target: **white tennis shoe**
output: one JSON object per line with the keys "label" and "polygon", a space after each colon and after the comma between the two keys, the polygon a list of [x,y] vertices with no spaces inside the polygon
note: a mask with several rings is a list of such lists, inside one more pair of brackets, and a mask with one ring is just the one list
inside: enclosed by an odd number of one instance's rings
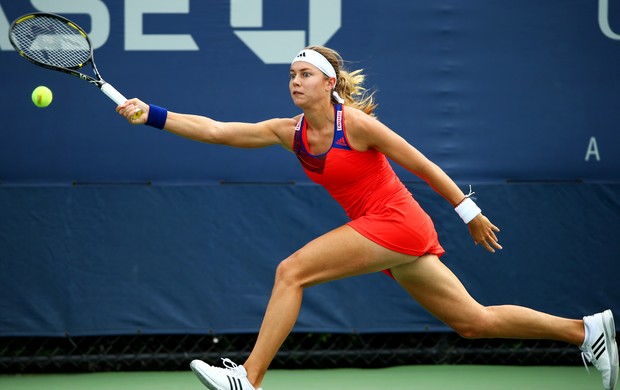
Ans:
{"label": "white tennis shoe", "polygon": [[618,355],[618,350],[616,342],[616,331],[612,311],[607,309],[606,311],[589,316],[583,318],[586,331],[585,341],[581,347],[583,361],[587,368],[586,360],[591,363],[601,372],[604,388],[607,390],[614,390],[617,382],[619,366]]}
{"label": "white tennis shoe", "polygon": [[261,388],[255,389],[247,378],[247,373],[244,367],[236,364],[226,357],[223,361],[224,368],[214,367],[200,360],[193,360],[190,364],[191,369],[197,376],[200,381],[210,390],[262,390]]}

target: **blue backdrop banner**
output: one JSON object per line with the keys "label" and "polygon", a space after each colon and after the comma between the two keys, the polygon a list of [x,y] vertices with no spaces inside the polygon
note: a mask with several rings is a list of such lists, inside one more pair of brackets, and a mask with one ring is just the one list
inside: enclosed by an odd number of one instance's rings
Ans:
{"label": "blue backdrop banner", "polygon": [[[206,115],[222,121],[253,121],[300,114],[288,95],[289,61],[305,45],[326,45],[341,52],[349,69],[364,69],[368,87],[377,87],[378,117],[444,169],[465,189],[472,183],[485,214],[502,229],[500,237],[504,250],[492,256],[472,244],[466,228],[448,204],[411,173],[394,167],[433,219],[447,253],[443,259],[483,304],[515,303],[575,318],[610,307],[620,314],[620,291],[617,287],[620,220],[620,110],[620,0],[524,1],[438,0],[433,1],[311,0],[294,2],[282,0],[80,0],[0,0],[0,103],[3,116],[0,135],[0,336],[33,335],[83,335],[149,333],[255,332],[259,328],[278,262],[318,235],[346,222],[346,217],[324,190],[310,183],[293,155],[281,148],[246,150],[196,143],[152,128],[131,126],[115,112],[115,103],[80,79],[36,67],[19,56],[9,43],[8,28],[13,19],[33,11],[55,12],[74,20],[90,33],[101,75],[121,92],[176,111]],[[296,331],[340,332],[443,331],[447,328],[411,300],[391,279],[377,273],[308,289]],[[45,110],[32,105],[30,94],[38,84],[50,87],[55,97]]]}
{"label": "blue backdrop banner", "polygon": [[[17,1],[0,0],[0,104],[4,113],[0,151],[0,181],[11,183],[70,183],[74,181],[189,183],[224,180],[241,181],[308,181],[285,151],[268,149],[249,152],[201,145],[143,128],[132,128],[114,113],[114,105],[107,97],[80,80],[35,67],[16,55],[7,39],[8,22],[22,14],[38,10],[57,12],[75,20],[92,34],[96,59],[104,78],[129,97],[135,96],[176,111],[204,114],[220,120],[251,121],[299,114],[288,94],[288,67],[296,52],[306,44],[324,44],[339,50],[351,69],[364,68],[369,87],[377,86],[378,117],[444,168],[458,181],[499,182],[507,179],[616,181],[620,168],[617,100],[620,95],[620,0],[535,1],[434,1],[312,0],[296,2],[281,0],[152,1],[148,0],[103,1],[39,0]],[[48,85],[55,94],[51,107],[41,110],[30,102],[30,92],[39,84]],[[406,181],[412,174],[401,171]]]}
{"label": "blue backdrop banner", "polygon": [[[0,335],[80,335],[158,333],[241,333],[257,331],[269,296],[277,264],[306,242],[346,221],[344,214],[324,190],[316,186],[234,185],[199,186],[71,187],[30,187],[0,188],[1,213],[0,238],[2,261],[0,311]],[[442,259],[459,276],[475,298],[484,304],[516,303],[574,318],[609,307],[619,311],[620,291],[617,287],[618,266],[612,254],[620,252],[620,215],[619,184],[478,185],[478,202],[499,227],[503,250],[491,255],[473,244],[466,228],[448,204],[421,182],[410,187],[417,199],[435,220],[440,239],[447,251]],[[372,274],[308,288],[295,332],[376,332],[447,331],[446,327],[423,310],[393,280],[382,274]],[[566,207],[581,203],[579,212]]]}

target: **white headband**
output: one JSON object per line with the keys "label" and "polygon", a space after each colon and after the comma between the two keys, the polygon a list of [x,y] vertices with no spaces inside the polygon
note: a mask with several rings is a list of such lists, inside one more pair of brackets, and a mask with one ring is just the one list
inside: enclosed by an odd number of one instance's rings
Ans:
{"label": "white headband", "polygon": [[[323,55],[316,51],[307,49],[302,49],[299,53],[293,60],[291,64],[297,62],[301,61],[309,63],[316,67],[329,78],[335,78],[337,82],[337,76],[334,68],[331,64]],[[344,101],[338,94],[334,89],[333,94],[334,98],[340,103],[344,103]]]}

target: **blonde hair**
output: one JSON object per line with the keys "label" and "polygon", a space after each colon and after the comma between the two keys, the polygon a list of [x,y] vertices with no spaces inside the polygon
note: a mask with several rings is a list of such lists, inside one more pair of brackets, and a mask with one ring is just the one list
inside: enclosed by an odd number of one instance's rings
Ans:
{"label": "blonde hair", "polygon": [[[332,49],[321,46],[310,46],[305,49],[317,51],[326,58],[333,67],[337,76],[337,81],[334,89],[345,102],[344,104],[361,110],[367,114],[372,115],[377,105],[374,100],[374,91],[370,91],[362,86],[365,79],[362,69],[351,71],[345,70],[343,66],[343,60],[339,53]],[[332,97],[332,103],[337,103],[334,97]]]}

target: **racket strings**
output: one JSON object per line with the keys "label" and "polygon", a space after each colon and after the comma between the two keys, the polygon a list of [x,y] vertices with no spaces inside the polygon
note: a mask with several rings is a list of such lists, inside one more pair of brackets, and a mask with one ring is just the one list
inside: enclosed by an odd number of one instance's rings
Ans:
{"label": "racket strings", "polygon": [[11,37],[20,51],[26,56],[36,61],[52,66],[69,68],[83,66],[91,57],[91,48],[89,42],[79,30],[58,19],[45,16],[38,16],[16,23],[11,31]]}

